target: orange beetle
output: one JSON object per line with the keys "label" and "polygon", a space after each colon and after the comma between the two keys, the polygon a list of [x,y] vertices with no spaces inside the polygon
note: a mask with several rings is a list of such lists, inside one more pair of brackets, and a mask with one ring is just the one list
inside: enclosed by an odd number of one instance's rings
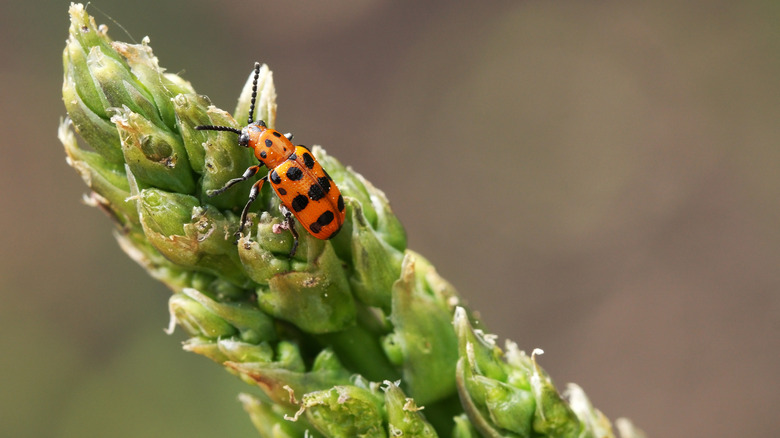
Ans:
{"label": "orange beetle", "polygon": [[295,254],[298,244],[298,234],[294,227],[293,215],[309,233],[319,239],[329,239],[335,236],[341,228],[345,219],[345,209],[343,197],[335,183],[314,157],[309,149],[302,145],[294,146],[291,141],[292,134],[282,134],[278,131],[268,128],[262,120],[253,121],[260,63],[255,63],[251,102],[247,126],[240,130],[226,126],[203,125],[194,127],[198,130],[229,131],[239,135],[238,142],[240,146],[252,148],[260,164],[248,168],[241,177],[229,180],[222,188],[207,192],[208,196],[216,196],[234,185],[250,178],[259,172],[261,166],[268,168],[270,172],[252,185],[248,201],[241,214],[239,229],[236,235],[241,235],[247,220],[247,215],[250,205],[255,201],[264,182],[268,179],[282,203],[287,227],[295,239],[290,252],[290,258]]}

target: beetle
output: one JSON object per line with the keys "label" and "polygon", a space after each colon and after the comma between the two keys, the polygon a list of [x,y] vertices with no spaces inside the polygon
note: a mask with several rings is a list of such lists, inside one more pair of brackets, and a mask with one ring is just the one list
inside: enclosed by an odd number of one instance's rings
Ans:
{"label": "beetle", "polygon": [[247,180],[257,174],[263,165],[268,169],[268,173],[253,184],[246,204],[241,214],[237,237],[242,236],[250,206],[256,199],[264,183],[270,181],[272,188],[280,199],[287,229],[291,231],[294,241],[289,256],[293,257],[297,249],[299,236],[294,226],[293,215],[311,236],[324,240],[333,238],[340,230],[345,220],[345,209],[344,200],[339,189],[308,148],[302,145],[295,145],[291,142],[293,135],[289,133],[283,134],[276,130],[268,128],[263,120],[253,120],[257,93],[257,86],[261,64],[257,61],[254,66],[254,78],[252,86],[252,93],[247,125],[240,130],[227,126],[203,125],[195,126],[196,130],[226,131],[238,134],[238,145],[252,149],[260,164],[247,168],[241,177],[231,179],[221,188],[206,192],[209,197],[219,195],[234,185]]}

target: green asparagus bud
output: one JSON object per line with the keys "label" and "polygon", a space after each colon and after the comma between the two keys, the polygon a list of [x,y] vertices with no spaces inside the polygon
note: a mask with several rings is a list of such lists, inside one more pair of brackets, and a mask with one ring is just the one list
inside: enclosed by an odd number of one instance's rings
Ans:
{"label": "green asparagus bud", "polygon": [[[530,437],[613,437],[610,423],[575,385],[562,397],[537,362],[508,341],[506,354],[471,320],[452,286],[423,257],[407,249],[405,233],[382,191],[319,147],[312,147],[312,153],[329,173],[345,198],[346,220],[340,233],[327,242],[314,238],[296,223],[300,243],[294,256],[289,256],[293,239],[274,192],[265,187],[254,202],[237,245],[234,238],[252,181],[242,182],[215,196],[209,196],[257,162],[252,151],[238,146],[235,132],[198,131],[197,125],[216,125],[240,129],[248,120],[253,74],[244,86],[234,116],[214,107],[182,78],[164,72],[145,38],[140,46],[112,41],[80,5],[72,5],[70,33],[63,55],[63,101],[71,117],[60,124],[59,137],[73,166],[91,189],[86,202],[107,212],[117,225],[115,235],[123,251],[171,289],[169,334],[179,324],[192,337],[184,343],[184,349],[210,358],[246,382],[256,385],[264,392],[261,399],[242,394],[241,399],[261,435],[275,437],[309,436]],[[263,65],[258,78],[254,118],[275,126],[276,96],[271,71]],[[628,421],[620,421],[617,428],[627,437],[643,436]],[[91,151],[80,148],[71,125],[91,147]]]}
{"label": "green asparagus bud", "polygon": [[68,164],[79,172],[82,178],[94,193],[91,198],[95,201],[94,205],[99,206],[109,212],[118,224],[123,226],[130,222],[138,223],[138,216],[134,202],[127,200],[130,196],[130,187],[123,166],[111,162],[105,158],[103,154],[87,151],[80,148],[75,136],[69,129],[71,120],[65,119],[60,125],[58,136],[63,145],[68,156]]}
{"label": "green asparagus bud", "polygon": [[268,286],[258,288],[258,304],[265,312],[278,318],[292,322],[302,330],[309,333],[326,333],[342,330],[354,324],[356,315],[355,305],[349,291],[349,284],[344,273],[340,269],[340,262],[330,245],[321,245],[322,251],[315,259],[311,269],[307,272],[295,271],[277,275],[269,279]]}
{"label": "green asparagus bud", "polygon": [[357,299],[367,305],[382,308],[385,312],[390,313],[393,283],[400,277],[403,252],[393,247],[373,228],[369,224],[359,203],[349,198],[346,203],[352,220],[352,263],[354,267],[354,274],[351,280],[352,289]]}
{"label": "green asparagus bud", "polygon": [[[486,402],[487,396],[485,387],[478,385],[474,378],[473,368],[469,366],[466,358],[463,357],[458,361],[456,370],[457,376],[457,386],[461,403],[472,426],[481,436],[488,437],[501,437],[506,434],[495,424],[491,420],[491,414],[487,411]],[[530,436],[530,427],[528,432],[520,436]],[[458,426],[462,433],[466,433],[461,426]]]}
{"label": "green asparagus bud", "polygon": [[[282,368],[289,371],[303,373],[306,368],[302,357],[298,345],[290,342],[280,342],[277,346],[276,356],[277,360],[273,365],[276,368]],[[334,362],[330,360],[332,356],[329,352],[323,350],[315,361],[316,366],[312,365],[312,371],[328,370],[331,371],[343,371],[338,365],[338,361]],[[326,359],[319,359],[324,356]]]}
{"label": "green asparagus bud", "polygon": [[107,28],[103,25],[97,26],[93,17],[89,16],[82,4],[75,3],[71,3],[68,11],[71,19],[69,31],[69,38],[75,41],[86,51],[93,47],[98,48],[109,56],[113,57],[117,60],[121,60],[121,57],[115,52],[111,46],[111,41],[107,35]]}
{"label": "green asparagus bud", "polygon": [[239,398],[245,409],[261,436],[272,438],[293,438],[304,437],[318,438],[322,436],[302,418],[294,422],[288,420],[290,413],[278,405],[264,402],[248,394],[240,394]]}
{"label": "green asparagus bud", "polygon": [[[515,342],[508,340],[505,342],[506,348],[506,352],[504,358],[509,366],[503,369],[507,373],[506,382],[518,388],[531,388],[530,378],[535,370],[535,361],[518,348]],[[497,348],[495,351],[500,355],[501,351]],[[498,360],[500,356],[493,356]]]}
{"label": "green asparagus bud", "polygon": [[384,401],[388,420],[388,435],[392,437],[402,436],[405,437],[421,437],[433,438],[438,436],[431,424],[427,422],[422,414],[423,407],[418,407],[413,399],[406,396],[397,384],[389,381],[385,381],[384,385],[385,396]]}
{"label": "green asparagus bud", "polygon": [[228,358],[221,362],[229,361],[245,363],[250,362],[271,362],[273,359],[274,351],[270,344],[266,342],[261,343],[257,345],[250,343],[238,341],[231,339],[222,339],[217,342],[219,350]]}
{"label": "green asparagus bud", "polygon": [[289,249],[291,237],[273,234],[274,227],[278,227],[281,222],[279,218],[272,217],[268,212],[263,212],[260,216],[257,226],[257,239],[246,238],[239,241],[238,250],[241,262],[246,272],[254,282],[261,284],[267,284],[272,277],[290,271],[290,259],[284,256]]}
{"label": "green asparagus bud", "polygon": [[106,107],[101,99],[98,89],[87,65],[87,55],[93,47],[97,47],[108,56],[114,56],[117,60],[121,59],[110,46],[111,42],[107,35],[105,26],[98,27],[92,17],[88,15],[82,4],[71,4],[69,12],[71,19],[71,24],[65,50],[63,54],[64,71],[73,83],[77,93],[88,108],[102,118],[107,120],[109,116],[106,111]]}
{"label": "green asparagus bud", "polygon": [[481,436],[473,426],[465,414],[459,415],[454,417],[455,425],[452,434],[452,438],[480,438]]}
{"label": "green asparagus bud", "polygon": [[276,339],[276,335],[271,318],[257,309],[257,308],[246,303],[221,303],[211,298],[195,289],[189,288],[184,288],[183,294],[202,305],[207,310],[220,317],[220,319],[234,327],[239,333],[239,338],[244,341],[254,344],[264,341],[272,341]]}
{"label": "green asparagus bud", "polygon": [[213,273],[237,285],[245,284],[247,280],[240,268],[230,237],[235,226],[235,216],[230,215],[226,216],[209,205],[200,206],[196,198],[188,195],[167,192],[156,189],[144,189],[137,195],[138,211],[144,232],[152,245],[168,259],[178,265]]}
{"label": "green asparagus bud", "polygon": [[265,393],[268,398],[276,403],[283,404],[289,408],[295,407],[296,403],[293,399],[293,387],[286,383],[305,382],[311,384],[308,380],[310,376],[315,376],[311,380],[320,384],[313,389],[325,388],[329,382],[327,373],[314,374],[305,372],[306,368],[298,346],[290,342],[282,341],[275,345],[269,352],[261,345],[254,349],[245,345],[220,345],[221,340],[216,344],[220,354],[214,354],[210,351],[204,351],[213,355],[214,360],[219,362],[226,366],[228,370],[237,375],[245,382],[259,386]]}
{"label": "green asparagus bud", "polygon": [[[501,386],[501,382],[506,380],[507,373],[501,359],[501,351],[495,345],[492,337],[487,337],[480,331],[475,330],[471,325],[465,310],[460,307],[455,311],[454,324],[458,339],[459,358],[456,371],[458,392],[462,403],[475,428],[483,435],[493,437],[504,436],[504,429],[511,430],[523,437],[530,436],[530,420],[525,413],[534,411],[535,403],[534,398],[523,398],[517,391]],[[518,424],[504,424],[512,421],[524,425],[526,430],[519,430]],[[514,395],[514,404],[507,402]],[[521,406],[516,403],[521,400],[526,403]],[[505,412],[506,408],[512,411]]]}
{"label": "green asparagus bud", "polygon": [[279,360],[272,362],[248,362],[244,363],[231,361],[223,363],[228,367],[238,373],[246,381],[254,383],[259,386],[272,401],[290,407],[297,406],[296,397],[340,385],[348,385],[350,381],[350,374],[338,361],[330,350],[323,350],[316,359],[311,371],[304,371],[304,365],[296,345],[282,341],[278,346],[278,352]]}
{"label": "green asparagus bud", "polygon": [[171,130],[176,130],[175,115],[171,99],[180,94],[195,94],[190,84],[174,75],[166,75],[158,63],[158,59],[153,54],[149,42],[149,38],[145,37],[140,45],[117,42],[112,43],[112,47],[122,56],[130,67],[130,71],[149,92],[160,115],[164,124]]}
{"label": "green asparagus bud", "polygon": [[392,356],[397,356],[399,350],[402,355],[403,383],[412,397],[419,403],[426,404],[445,398],[455,392],[455,368],[458,352],[458,343],[451,324],[451,311],[446,299],[430,288],[429,277],[438,277],[428,263],[421,257],[408,252],[404,260],[400,279],[393,286],[392,312],[390,318],[395,328],[394,333],[387,337],[385,343]]}
{"label": "green asparagus bud", "polygon": [[[190,164],[194,172],[198,174],[203,174],[205,170],[205,154],[204,143],[211,137],[208,132],[195,130],[195,126],[211,124],[207,112],[211,104],[210,100],[204,96],[193,94],[180,94],[171,99],[177,122],[178,130],[182,137],[184,146],[190,161]],[[224,148],[232,147],[232,143],[225,143]]]}
{"label": "green asparagus bud", "polygon": [[230,336],[236,333],[236,329],[224,320],[193,299],[183,294],[173,294],[169,300],[169,309],[173,319],[189,333],[194,336],[202,336],[208,338],[217,338]]}
{"label": "green asparagus bud", "polygon": [[384,193],[358,173],[352,172],[357,180],[360,181],[370,195],[370,204],[363,204],[365,209],[371,209],[376,215],[376,220],[375,229],[389,245],[399,250],[405,250],[407,244],[405,231],[402,225],[398,219],[392,212],[389,202]]}
{"label": "green asparagus bud", "polygon": [[528,386],[516,387],[506,384],[509,375],[506,364],[501,360],[502,352],[495,346],[493,337],[487,336],[472,327],[464,309],[459,307],[456,311],[453,323],[458,336],[460,358],[457,365],[457,381],[459,396],[467,414],[473,425],[482,435],[491,437],[510,436],[530,437],[536,408],[536,402]]}
{"label": "green asparagus bud", "polygon": [[484,405],[490,416],[492,423],[498,428],[516,433],[520,436],[528,436],[527,431],[531,428],[535,407],[533,396],[530,391],[517,388],[494,379],[490,379],[483,376],[474,375],[475,386],[483,391]]}
{"label": "green asparagus bud", "polygon": [[124,161],[122,152],[120,147],[119,134],[114,124],[103,118],[86,105],[77,91],[73,71],[73,66],[69,65],[68,71],[66,71],[63,83],[63,100],[68,113],[79,133],[98,154],[109,163],[119,165],[121,168]]}
{"label": "green asparagus bud", "polygon": [[219,339],[216,343],[218,349],[226,358],[216,362],[223,363],[228,361],[245,363],[248,362],[271,362],[275,353],[270,342],[262,342],[258,344],[236,340],[234,336],[230,338]]}
{"label": "green asparagus bud", "polygon": [[592,406],[582,390],[577,385],[570,385],[566,398],[561,396],[546,373],[541,369],[535,358],[542,350],[536,350],[530,358],[518,349],[514,343],[508,341],[506,356],[494,345],[494,338],[472,328],[464,309],[457,308],[454,322],[459,339],[460,358],[457,365],[457,381],[460,398],[472,425],[484,436],[508,436],[531,437],[540,436],[563,437],[593,437],[614,438],[611,426],[606,417]]}
{"label": "green asparagus bud", "polygon": [[[200,337],[192,337],[183,343],[182,346],[185,351],[192,352],[206,357],[220,364],[221,364],[229,360],[229,357],[219,348],[219,344],[212,339]],[[172,326],[171,324],[165,332],[171,334],[177,322],[173,316],[171,319]]]}
{"label": "green asparagus bud", "polygon": [[[542,372],[535,360],[534,372],[531,377],[531,387],[536,403],[536,414],[534,420],[533,428],[536,432],[550,436],[571,437],[578,437],[584,429],[576,415],[569,405],[560,395],[547,375]],[[532,358],[533,360],[536,354],[540,354],[542,350],[536,350]]]}
{"label": "green asparagus bud", "polygon": [[133,112],[141,114],[154,125],[160,128],[164,126],[151,96],[132,74],[125,63],[113,57],[108,55],[97,47],[92,47],[87,55],[87,67],[96,85],[99,98],[103,107],[107,109],[109,114],[112,114],[110,109],[126,106]]}
{"label": "green asparagus bud", "polygon": [[[201,199],[219,208],[233,209],[243,207],[249,194],[251,184],[245,184],[233,187],[229,190],[214,197],[207,197],[212,190],[220,189],[227,181],[241,175],[250,166],[257,163],[251,151],[237,145],[237,136],[233,133],[223,132],[217,133],[205,131],[196,131],[201,135],[205,135],[206,139],[199,144],[203,151],[205,165],[201,185]],[[205,124],[228,126],[240,128],[235,120],[226,112],[211,106],[206,109],[207,120]],[[261,195],[257,202],[258,206],[267,204],[267,196]],[[193,129],[195,125],[190,125],[188,129]],[[190,148],[196,148],[199,146],[194,144]]]}
{"label": "green asparagus bud", "polygon": [[305,418],[316,428],[326,436],[347,438],[354,437],[388,437],[383,424],[384,424],[382,400],[371,390],[355,386],[335,386],[330,389],[308,393],[303,396],[300,409],[305,413]]}
{"label": "green asparagus bud", "polygon": [[185,150],[180,139],[167,130],[160,129],[141,115],[123,107],[110,119],[117,127],[121,141],[123,153],[127,164],[130,168],[140,184],[146,185],[181,193],[194,193],[195,183]]}

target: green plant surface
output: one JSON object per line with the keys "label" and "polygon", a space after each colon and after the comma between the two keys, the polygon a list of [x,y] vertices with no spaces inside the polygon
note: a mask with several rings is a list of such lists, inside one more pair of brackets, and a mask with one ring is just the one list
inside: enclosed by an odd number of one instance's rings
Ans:
{"label": "green plant surface", "polygon": [[[239,397],[261,437],[315,436],[336,437],[436,436],[477,437],[615,437],[608,419],[592,406],[581,389],[572,384],[563,396],[537,362],[539,352],[528,356],[509,341],[502,351],[462,304],[456,291],[424,257],[407,248],[405,233],[382,191],[315,145],[311,151],[341,189],[346,205],[346,223],[335,239],[324,241],[312,237],[299,227],[300,245],[294,257],[289,257],[293,237],[280,228],[284,222],[278,198],[264,189],[248,216],[252,224],[234,245],[234,236],[251,183],[241,184],[214,198],[206,195],[256,163],[250,151],[238,146],[235,133],[195,130],[197,125],[223,125],[240,129],[249,112],[251,74],[240,94],[234,116],[213,106],[181,77],[163,71],[146,39],[140,45],[112,41],[78,3],[70,6],[71,27],[63,56],[63,99],[68,115],[58,130],[70,164],[90,188],[89,203],[103,210],[116,224],[115,236],[124,252],[170,289],[171,332],[178,326],[190,336],[183,348],[211,359],[252,386]],[[277,108],[272,71],[266,65],[260,70],[255,116],[274,128]],[[625,419],[618,428],[624,438],[643,436]],[[90,146],[82,148],[76,133]]]}

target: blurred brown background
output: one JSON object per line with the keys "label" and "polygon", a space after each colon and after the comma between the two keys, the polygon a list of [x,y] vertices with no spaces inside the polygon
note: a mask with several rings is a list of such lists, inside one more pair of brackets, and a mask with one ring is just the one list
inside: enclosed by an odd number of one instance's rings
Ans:
{"label": "blurred brown background", "polygon": [[[181,74],[218,105],[230,111],[254,60],[266,61],[274,71],[279,101],[278,125],[306,144],[318,143],[384,189],[408,231],[410,246],[427,256],[459,290],[497,335],[515,340],[523,349],[544,348],[541,362],[560,386],[577,381],[609,418],[630,417],[652,437],[778,436],[780,352],[780,2],[773,0],[619,2],[534,1],[486,2],[346,0],[290,2],[97,0],[88,9],[119,40],[140,40],[147,34],[162,65]],[[180,334],[165,337],[167,292],[122,253],[111,236],[112,226],[101,213],[78,202],[86,187],[66,164],[55,130],[64,111],[61,99],[61,53],[68,28],[67,2],[4,1],[0,7],[0,106],[2,198],[0,264],[0,437],[255,436],[235,396],[250,389],[207,360],[179,350]]]}

